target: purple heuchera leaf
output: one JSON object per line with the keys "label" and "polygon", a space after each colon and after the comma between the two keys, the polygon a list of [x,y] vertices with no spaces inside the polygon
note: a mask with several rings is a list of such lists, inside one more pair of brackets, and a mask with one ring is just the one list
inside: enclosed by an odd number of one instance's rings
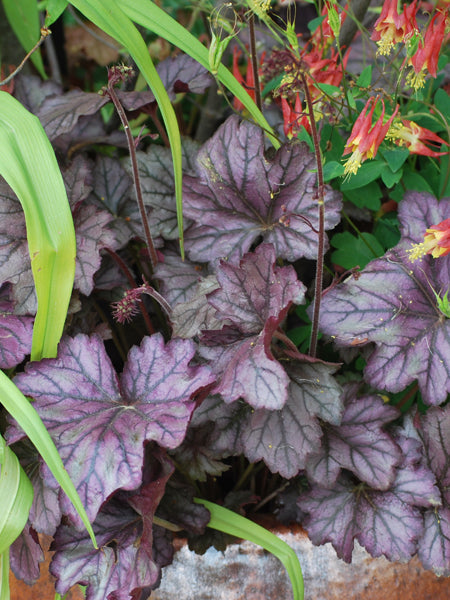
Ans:
{"label": "purple heuchera leaf", "polygon": [[149,461],[147,452],[144,484],[134,493],[119,493],[101,509],[93,526],[99,546],[98,550],[94,550],[85,530],[80,533],[73,528],[60,526],[51,549],[56,551],[49,571],[58,578],[56,590],[63,595],[75,583],[87,584],[87,600],[127,600],[140,597],[140,591],[155,584],[159,580],[160,568],[153,554],[153,517],[165,491],[166,485],[174,470],[173,464],[161,450],[155,449]]}
{"label": "purple heuchera leaf", "polygon": [[353,491],[355,482],[347,477],[341,477],[332,489],[315,486],[309,491],[302,494],[298,500],[299,508],[310,515],[302,522],[313,544],[320,545],[331,542],[339,557],[350,563],[355,539],[361,531],[360,527],[355,517],[356,503],[356,496]]}
{"label": "purple heuchera leaf", "polygon": [[439,576],[450,577],[450,508],[447,506],[432,511],[428,511],[425,515],[425,524],[423,537],[419,540],[418,556],[425,568],[432,570]]}
{"label": "purple heuchera leaf", "polygon": [[199,335],[202,330],[215,329],[219,328],[221,324],[220,320],[215,317],[216,309],[207,301],[207,295],[216,290],[219,286],[216,278],[213,274],[209,276],[201,279],[189,300],[183,303],[179,303],[174,307],[170,316],[173,329],[173,335],[179,337],[189,339]]}
{"label": "purple heuchera leaf", "polygon": [[[428,255],[421,261],[410,263],[406,250],[410,247],[410,243],[423,241],[423,228],[444,220],[450,213],[450,199],[437,200],[428,194],[411,193],[402,202],[399,217],[406,237],[382,258],[373,261],[356,277],[352,277],[326,294],[323,301],[320,324],[322,331],[333,338],[338,346],[343,347],[374,342],[377,348],[369,355],[364,377],[373,386],[393,392],[399,392],[416,379],[425,402],[429,404],[440,404],[445,401],[450,390],[450,320],[439,311],[433,289],[442,295],[450,288],[450,256],[434,259]],[[418,224],[419,216],[422,223],[421,229]]]}
{"label": "purple heuchera leaf", "polygon": [[[19,314],[35,314],[37,306],[27,240],[24,214],[19,201],[6,184],[0,184],[0,283],[8,281],[12,284],[12,293],[16,304],[15,311]],[[84,178],[89,176],[78,160],[73,169],[66,172],[67,177],[66,184],[70,184],[77,174],[83,174],[83,182],[69,188],[69,203],[75,205],[74,220],[77,247],[75,287],[87,296],[93,290],[93,278],[100,265],[100,252],[104,247],[117,248],[117,243],[114,235],[107,226],[113,218],[108,212],[81,201],[89,191],[89,186]]]}
{"label": "purple heuchera leaf", "polygon": [[246,457],[252,462],[263,459],[272,472],[279,472],[283,477],[292,478],[304,467],[309,454],[317,451],[321,443],[322,431],[317,415],[326,420],[338,423],[342,414],[341,389],[332,376],[336,368],[319,363],[312,364],[298,363],[290,366],[287,370],[291,380],[286,403],[280,410],[271,410],[261,409],[253,411],[241,435]]}
{"label": "purple heuchera leaf", "polygon": [[172,307],[174,307],[179,303],[183,303],[192,298],[196,291],[198,284],[202,279],[207,277],[210,274],[205,265],[196,264],[188,260],[181,261],[179,254],[169,251],[165,251],[162,260],[156,265],[155,272],[155,277],[159,280],[161,292]]}
{"label": "purple heuchera leaf", "polygon": [[242,400],[239,400],[231,404],[226,404],[218,394],[213,396],[208,396],[194,412],[190,426],[190,428],[205,427],[211,432],[209,447],[210,453],[216,458],[222,458],[243,453],[243,448],[241,440],[242,434],[246,429],[248,425],[248,418],[252,411],[251,407]]}
{"label": "purple heuchera leaf", "polygon": [[443,409],[435,407],[431,408],[427,412],[420,420],[420,424],[419,433],[421,434],[428,463],[435,476],[442,493],[444,502],[450,507],[450,404]]}
{"label": "purple heuchera leaf", "polygon": [[332,488],[336,481],[342,468],[348,470],[375,489],[387,490],[392,484],[395,476],[395,466],[399,463],[401,456],[400,449],[389,434],[383,432],[382,427],[387,423],[398,417],[398,411],[393,407],[385,404],[379,396],[369,396],[357,397],[355,386],[347,386],[344,397],[345,409],[340,425],[327,426],[325,433],[325,441],[315,454],[309,457],[307,465],[307,473],[311,480],[326,487]]}
{"label": "purple heuchera leaf", "polygon": [[97,198],[100,207],[106,207],[113,217],[108,226],[114,233],[118,248],[124,247],[133,238],[143,236],[142,222],[136,200],[133,194],[131,179],[119,161],[106,156],[98,156],[94,173],[94,193]]}
{"label": "purple heuchera leaf", "polygon": [[147,541],[143,537],[143,523],[135,511],[128,505],[118,500],[113,499],[103,507],[93,525],[99,549],[95,550],[85,531],[77,531],[74,527],[61,526],[55,536],[52,548],[56,550],[49,571],[57,578],[56,591],[63,596],[76,583],[87,584],[86,600],[130,600],[130,594],[134,590],[155,584],[159,576],[158,566],[149,558],[147,551]]}
{"label": "purple heuchera leaf", "polygon": [[[264,157],[264,132],[255,125],[246,121],[241,122],[237,116],[232,116],[219,128],[215,134],[201,149],[197,158],[197,177],[185,176],[184,181],[184,214],[196,223],[187,230],[185,238],[186,248],[192,260],[208,262],[217,258],[226,258],[235,262],[248,250],[258,237],[274,245],[277,256],[293,261],[304,256],[315,260],[317,254],[318,234],[311,228],[318,229],[318,214],[316,190],[315,158],[301,143],[284,144],[271,161]],[[325,229],[331,229],[339,222],[341,203],[339,193],[326,186],[325,199]]]}
{"label": "purple heuchera leaf", "polygon": [[[150,145],[146,152],[137,152],[137,159],[144,204],[152,209],[150,216],[151,231],[155,235],[159,235],[168,240],[178,239],[177,208],[176,210],[175,188],[171,150],[160,146]],[[194,161],[199,148],[199,144],[185,137],[182,141],[182,167],[184,173],[192,173],[194,169]],[[131,174],[131,165],[129,159],[124,159],[123,164],[125,169]],[[189,225],[190,221],[185,218],[184,227]],[[130,201],[136,204],[134,196]]]}
{"label": "purple heuchera leaf", "polygon": [[81,155],[77,155],[68,166],[62,169],[61,171],[66,191],[70,204],[71,210],[74,211],[89,195],[92,190],[93,180],[93,163]]}
{"label": "purple heuchera leaf", "polygon": [[301,510],[310,514],[303,523],[310,538],[317,546],[331,541],[339,557],[350,563],[355,538],[375,557],[383,555],[390,561],[408,561],[417,549],[417,541],[423,531],[423,519],[420,509],[402,501],[394,490],[385,492],[372,489],[342,474],[332,489],[314,486],[312,490],[301,495],[298,502]]}
{"label": "purple heuchera leaf", "polygon": [[267,320],[272,317],[277,319],[282,311],[292,303],[303,304],[306,288],[298,279],[292,267],[277,267],[274,247],[270,244],[260,244],[253,253],[246,254],[237,266],[229,264],[225,261],[221,261],[216,271],[217,279],[221,287],[209,295],[208,300],[211,305],[217,309],[217,317],[226,323],[230,323],[244,333],[256,333],[262,330]]}
{"label": "purple heuchera leaf", "polygon": [[44,560],[44,554],[40,545],[37,533],[33,529],[28,523],[22,532],[11,546],[9,552],[11,569],[16,577],[29,585],[31,585],[36,582],[40,575],[39,563]]}
{"label": "purple heuchera leaf", "polygon": [[48,97],[43,101],[38,110],[37,114],[50,140],[69,132],[74,128],[80,117],[93,114],[100,110],[100,108],[109,102],[109,98],[95,93],[87,93],[80,90],[72,90],[62,95],[56,95]]}
{"label": "purple heuchera leaf", "polygon": [[0,289],[0,369],[8,369],[14,367],[23,361],[26,355],[30,354],[31,350],[33,323],[33,317],[14,315],[14,304],[9,300],[10,290],[10,285],[2,285]]}
{"label": "purple heuchera leaf", "polygon": [[[23,393],[35,399],[34,405],[53,439],[91,519],[95,518],[101,504],[117,489],[134,489],[141,483],[144,442],[153,440],[165,448],[174,448],[182,442],[194,404],[191,398],[202,387],[211,383],[213,379],[207,367],[188,367],[195,352],[194,344],[189,340],[172,340],[166,346],[160,334],[145,338],[139,347],[132,348],[119,381],[100,338],[81,335],[66,339],[60,343],[58,359],[49,359],[27,365],[26,370],[15,378],[15,382]],[[64,512],[72,517],[75,523],[80,521],[68,500],[64,497]],[[8,435],[9,442],[21,437],[20,432],[10,428]]]}
{"label": "purple heuchera leaf", "polygon": [[16,314],[32,314],[36,312],[37,305],[34,290],[34,286],[26,237],[25,219],[21,205],[15,195],[6,183],[2,181],[0,185],[0,283],[8,282],[12,283],[12,291]]}
{"label": "purple heuchera leaf", "polygon": [[206,69],[191,57],[185,54],[181,54],[175,57],[170,57],[160,62],[157,67],[158,72],[170,97],[175,100],[177,93],[193,92],[194,93],[203,93],[212,83],[213,79]]}
{"label": "purple heuchera leaf", "polygon": [[404,453],[395,470],[395,478],[389,490],[383,491],[372,488],[350,476],[346,473],[342,473],[332,488],[328,488],[314,484],[311,490],[301,495],[298,502],[300,509],[310,514],[304,523],[314,544],[322,544],[330,541],[341,558],[350,563],[353,546],[353,539],[357,539],[373,556],[385,555],[391,561],[407,561],[417,550],[418,543],[424,531],[422,508],[437,507],[440,503],[440,494],[435,484],[435,479],[433,474],[425,463],[423,454],[417,450],[417,438],[408,438],[404,432],[397,431],[399,444]]}
{"label": "purple heuchera leaf", "polygon": [[428,464],[436,477],[437,485],[441,491],[442,507],[436,501],[434,509],[428,510],[425,516],[425,529],[424,534],[419,543],[418,555],[424,566],[441,576],[450,576],[450,449],[449,445],[450,435],[450,405],[446,405],[443,409],[435,407],[431,408],[420,420],[419,432],[422,437]]}
{"label": "purple heuchera leaf", "polygon": [[29,111],[35,114],[46,98],[57,95],[61,95],[62,91],[62,86],[53,80],[42,81],[42,77],[35,75],[24,75],[22,71],[15,79],[14,94],[15,98],[21,102]]}
{"label": "purple heuchera leaf", "polygon": [[113,250],[117,248],[117,244],[114,233],[107,227],[113,217],[107,211],[97,209],[94,205],[82,204],[75,212],[73,216],[76,234],[77,254],[74,287],[87,296],[92,292],[94,285],[94,276],[100,267],[101,259],[101,250],[107,247]]}
{"label": "purple heuchera leaf", "polygon": [[[206,481],[207,476],[219,477],[221,474],[229,469],[229,465],[227,465],[220,460],[223,457],[221,452],[215,449],[215,442],[217,439],[217,429],[211,422],[199,427],[194,426],[191,421],[186,437],[182,444],[174,451],[171,454],[183,473],[193,481]],[[229,449],[225,450],[228,456]]]}
{"label": "purple heuchera leaf", "polygon": [[252,253],[245,255],[237,267],[221,261],[216,273],[220,288],[210,294],[208,300],[217,310],[216,317],[224,323],[222,330],[205,332],[202,341],[201,354],[211,361],[213,370],[220,378],[213,393],[220,393],[226,402],[232,402],[241,397],[256,408],[280,409],[286,401],[289,379],[282,365],[274,359],[270,349],[272,336],[285,316],[291,303],[303,303],[305,286],[298,281],[293,267],[275,267],[275,251],[271,244],[262,244]]}

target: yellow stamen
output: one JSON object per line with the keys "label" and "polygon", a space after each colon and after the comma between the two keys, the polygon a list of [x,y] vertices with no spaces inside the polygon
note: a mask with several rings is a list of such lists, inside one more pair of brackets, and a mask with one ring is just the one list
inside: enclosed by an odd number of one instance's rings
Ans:
{"label": "yellow stamen", "polygon": [[344,172],[344,176],[350,175],[352,174],[356,174],[358,170],[361,165],[362,153],[356,148],[351,155],[347,160],[345,164]]}
{"label": "yellow stamen", "polygon": [[425,80],[426,76],[423,68],[417,75],[414,70],[409,72],[406,78],[406,84],[413,88],[417,91],[422,88],[425,84]]}
{"label": "yellow stamen", "polygon": [[436,238],[434,232],[430,235],[425,235],[423,242],[416,244],[412,244],[412,248],[406,251],[409,255],[409,261],[414,262],[422,257],[427,254],[431,254],[435,258],[439,256],[442,252],[442,250],[439,246],[439,240]]}
{"label": "yellow stamen", "polygon": [[409,255],[408,258],[410,262],[414,262],[419,259],[420,259],[425,255],[427,254],[428,250],[427,246],[424,242],[416,244],[412,244],[412,245],[411,249],[406,250],[407,254]]}
{"label": "yellow stamen", "polygon": [[381,55],[388,56],[396,45],[393,39],[393,31],[389,30],[377,41],[378,48],[376,54],[377,56]]}

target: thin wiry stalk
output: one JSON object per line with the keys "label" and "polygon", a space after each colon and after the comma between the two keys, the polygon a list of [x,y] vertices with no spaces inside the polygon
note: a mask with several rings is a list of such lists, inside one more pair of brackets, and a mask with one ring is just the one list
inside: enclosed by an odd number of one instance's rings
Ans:
{"label": "thin wiry stalk", "polygon": [[153,242],[143,200],[136,154],[136,149],[134,141],[126,114],[115,91],[112,79],[108,84],[107,91],[116,109],[124,129],[126,135],[129,151],[132,168],[134,186],[142,223],[144,230],[146,242],[149,253],[152,269],[154,269],[158,262],[157,254]]}
{"label": "thin wiry stalk", "polygon": [[316,268],[315,294],[309,355],[315,358],[317,349],[318,328],[322,290],[322,286],[324,255],[325,218],[324,199],[324,189],[323,168],[320,150],[319,138],[313,110],[313,103],[308,89],[306,75],[302,72],[301,74],[309,116],[314,148],[316,157],[318,186],[317,187],[317,197],[319,216],[318,253],[317,257]]}

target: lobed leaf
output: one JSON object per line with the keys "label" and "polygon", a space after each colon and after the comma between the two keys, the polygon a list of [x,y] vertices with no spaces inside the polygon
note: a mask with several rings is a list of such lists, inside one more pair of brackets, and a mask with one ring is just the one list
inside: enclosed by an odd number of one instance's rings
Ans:
{"label": "lobed leaf", "polygon": [[0,346],[0,369],[8,369],[20,364],[25,357],[31,353],[33,318],[26,316],[16,316],[14,313],[14,303],[10,301],[9,296],[10,289],[8,285],[0,286],[0,338],[3,342]]}
{"label": "lobed leaf", "polygon": [[425,415],[421,418],[419,431],[422,437],[428,464],[435,476],[442,493],[444,501],[450,507],[450,449],[447,442],[450,440],[450,409],[448,405],[442,409],[435,407],[429,409]]}
{"label": "lobed leaf", "polygon": [[321,444],[322,432],[318,416],[325,420],[339,423],[343,408],[340,398],[342,390],[332,376],[336,368],[321,364],[296,363],[288,367],[287,372],[291,380],[286,403],[280,410],[259,409],[252,412],[241,434],[242,442],[246,456],[252,463],[262,459],[272,472],[279,472],[283,477],[292,478],[306,465],[308,455],[317,451]]}
{"label": "lobed leaf", "polygon": [[[184,197],[185,215],[193,220],[194,224],[186,231],[186,247],[192,260],[208,262],[218,258],[226,258],[236,263],[259,237],[273,245],[277,256],[293,261],[303,256],[316,259],[317,249],[318,212],[316,194],[315,158],[301,143],[284,144],[270,160],[265,157],[263,132],[251,123],[232,115],[204,145],[197,155],[197,177],[188,176],[184,178]],[[325,200],[325,229],[333,228],[340,220],[340,194],[326,187]]]}
{"label": "lobed leaf", "polygon": [[50,140],[52,140],[73,130],[80,117],[85,116],[92,115],[98,112],[100,108],[109,102],[109,98],[95,93],[89,93],[78,90],[72,90],[63,94],[53,95],[44,99],[37,112],[37,115]]}
{"label": "lobed leaf", "polygon": [[450,209],[450,200],[439,201],[428,195],[413,192],[406,196],[401,205],[399,216],[403,234],[402,241],[382,258],[373,261],[356,277],[350,277],[341,285],[327,292],[323,300],[320,325],[322,331],[333,338],[338,346],[342,347],[375,343],[376,347],[370,355],[365,370],[365,378],[372,386],[398,393],[417,378],[424,401],[428,404],[440,404],[445,401],[450,390],[450,321],[439,311],[433,289],[439,293],[448,289],[450,284],[450,256],[445,256],[436,260],[430,256],[411,264],[406,253],[410,241],[418,243],[422,240],[426,223],[434,224],[444,220]]}
{"label": "lobed leaf", "polygon": [[439,576],[450,577],[450,508],[446,506],[429,511],[425,514],[424,533],[419,542],[418,555],[425,568],[432,570]]}
{"label": "lobed leaf", "polygon": [[[165,346],[160,334],[144,339],[140,348],[133,347],[119,383],[116,373],[99,337],[81,335],[62,341],[58,359],[28,364],[25,371],[16,377],[16,383],[26,394],[34,398],[34,405],[53,439],[91,519],[95,518],[101,504],[117,489],[134,489],[141,483],[144,442],[154,440],[166,448],[174,448],[182,442],[193,406],[192,395],[201,387],[210,383],[212,379],[206,367],[187,367],[195,352],[192,341],[174,340]],[[63,499],[63,511],[77,523],[77,517]],[[20,432],[11,427],[8,435],[10,441],[20,438]]]}
{"label": "lobed leaf", "polygon": [[220,378],[212,393],[220,393],[226,402],[232,402],[241,397],[256,408],[280,409],[287,399],[288,376],[279,362],[274,359],[270,347],[273,334],[285,316],[291,302],[303,303],[305,287],[298,280],[292,267],[275,267],[275,250],[270,244],[261,244],[253,253],[247,253],[236,267],[222,260],[215,273],[221,288],[209,294],[209,303],[217,309],[216,317],[225,324],[221,330],[206,331],[202,338],[201,354],[211,361],[213,371]]}
{"label": "lobed leaf", "polygon": [[29,585],[34,584],[39,578],[40,572],[39,565],[44,559],[44,554],[39,542],[37,534],[28,523],[20,535],[10,547],[10,567],[16,578],[22,580]]}
{"label": "lobed leaf", "polygon": [[149,587],[154,585],[159,578],[161,565],[167,562],[167,544],[163,539],[159,539],[159,553],[160,563],[153,551],[153,521],[155,512],[165,492],[167,483],[175,467],[162,450],[156,448],[146,454],[145,481],[137,490],[131,493],[121,492],[106,503],[98,514],[93,526],[98,535],[100,547],[97,551],[93,551],[84,535],[72,527],[62,526],[58,529],[51,549],[56,550],[50,568],[51,573],[57,577],[56,589],[63,595],[74,584],[79,583],[87,585],[86,598],[98,600],[105,598],[120,600],[129,600],[130,596],[137,599]]}
{"label": "lobed leaf", "polygon": [[360,479],[375,489],[387,490],[392,484],[395,476],[395,468],[399,463],[401,456],[399,449],[392,437],[381,429],[384,425],[398,416],[398,411],[393,407],[385,404],[379,396],[370,396],[356,397],[354,386],[349,386],[344,394],[345,410],[340,424],[326,427],[324,442],[319,450],[309,458],[307,465],[308,476],[315,482],[326,487],[333,488],[342,468],[352,472]]}
{"label": "lobed leaf", "polygon": [[[145,205],[152,208],[150,215],[152,232],[156,235],[160,235],[167,240],[176,239],[178,234],[177,229],[177,219],[175,189],[170,150],[160,146],[150,145],[146,152],[137,152],[137,159],[140,179]],[[183,173],[193,172],[193,165],[199,146],[196,142],[188,139],[182,139],[182,165]],[[131,168],[124,162],[125,167],[131,175]],[[185,221],[184,226],[188,226],[191,221]]]}

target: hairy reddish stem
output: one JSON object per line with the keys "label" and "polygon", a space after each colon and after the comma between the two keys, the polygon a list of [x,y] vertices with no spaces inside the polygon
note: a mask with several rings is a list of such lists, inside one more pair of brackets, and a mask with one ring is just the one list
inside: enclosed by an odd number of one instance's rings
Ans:
{"label": "hairy reddish stem", "polygon": [[138,165],[137,166],[136,150],[134,141],[126,114],[115,91],[113,81],[109,81],[107,91],[116,109],[124,129],[126,135],[132,167],[133,178],[136,196],[140,212],[141,219],[144,230],[146,242],[153,270],[158,262],[157,254],[153,243],[142,194]]}
{"label": "hairy reddish stem", "polygon": [[250,48],[253,71],[254,78],[255,98],[255,102],[259,110],[262,111],[262,102],[260,86],[257,57],[256,52],[256,43],[254,25],[254,16],[255,15],[251,14],[248,21],[249,25],[250,43]]}
{"label": "hairy reddish stem", "polygon": [[306,76],[302,71],[301,76],[303,84],[308,111],[317,165],[317,177],[318,181],[317,192],[317,197],[319,217],[318,252],[316,266],[316,271],[315,292],[309,355],[315,358],[317,349],[318,328],[322,290],[323,269],[324,259],[325,214],[324,203],[324,188],[323,171],[318,132],[313,110],[313,103],[308,89]]}

